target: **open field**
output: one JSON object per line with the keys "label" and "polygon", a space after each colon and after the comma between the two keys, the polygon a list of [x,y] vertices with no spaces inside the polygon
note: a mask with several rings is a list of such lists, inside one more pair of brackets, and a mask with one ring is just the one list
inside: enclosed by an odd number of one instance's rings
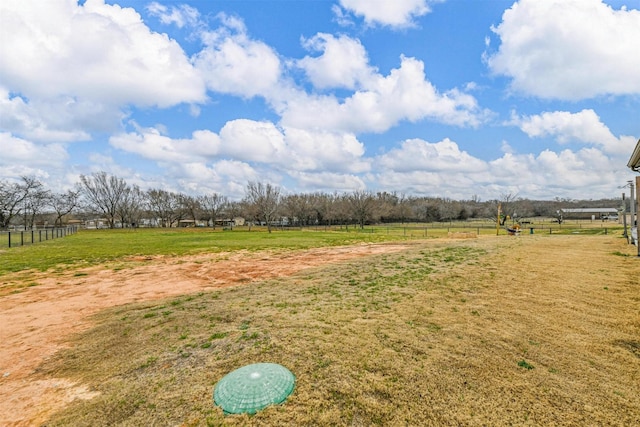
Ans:
{"label": "open field", "polygon": [[0,248],[0,274],[36,269],[41,271],[52,270],[64,271],[68,267],[76,268],[104,263],[127,261],[129,257],[142,256],[176,256],[244,250],[253,252],[263,250],[275,251],[346,245],[362,242],[379,242],[389,240],[394,237],[383,233],[336,233],[289,231],[284,237],[281,232],[267,233],[260,229],[254,227],[252,232],[245,228],[231,232],[201,228],[171,229],[156,228],[103,230],[83,230],[74,235],[28,246],[14,247],[10,249]]}
{"label": "open field", "polygon": [[[129,254],[170,254],[177,255],[207,250],[212,251],[236,249],[245,243],[251,251],[266,247],[279,239],[260,233],[267,228],[242,226],[230,230],[203,228],[151,228],[104,230],[82,230],[76,246],[86,248],[86,254],[74,253],[72,248],[61,242],[57,244],[48,241],[61,238],[69,232],[59,229],[55,230],[0,231],[0,253],[7,253],[9,248],[18,254],[5,261],[4,270],[16,271],[28,268],[45,269],[52,265],[80,262],[92,262],[116,258]],[[393,239],[413,239],[446,237],[448,232],[474,232],[479,235],[508,234],[504,227],[496,230],[494,221],[483,219],[477,220],[442,222],[368,225],[362,229],[355,225],[310,226],[302,228],[296,227],[274,227],[274,233],[288,232],[287,242],[302,249],[310,245],[336,245],[365,240],[372,242]],[[604,234],[622,232],[622,223],[597,220],[567,220],[561,225],[549,218],[536,217],[523,224],[522,233],[529,233],[532,229],[535,234]],[[40,264],[26,265],[27,257],[20,255],[19,249],[24,246],[35,246],[43,242],[51,246],[37,250],[32,250],[32,261],[42,260]],[[328,233],[324,238],[317,236],[310,238],[308,233],[324,233]]]}
{"label": "open field", "polygon": [[[185,241],[172,250],[148,247],[151,243],[117,253],[95,247],[87,250],[88,256],[63,265],[51,260],[29,271],[14,267],[3,270],[0,315],[2,347],[0,357],[0,424],[19,425],[188,425],[635,425],[640,424],[640,264],[635,247],[626,244],[619,234],[486,236],[476,239],[404,239],[373,231],[369,239],[344,233],[328,233],[324,243],[299,235],[255,233],[244,245],[230,239],[226,246]],[[284,364],[297,376],[296,390],[284,405],[269,408],[253,416],[226,416],[210,400],[214,384],[228,372],[246,364],[264,361]],[[72,247],[85,233],[65,239]],[[24,249],[25,256],[38,246]],[[296,243],[284,243],[286,235]]]}

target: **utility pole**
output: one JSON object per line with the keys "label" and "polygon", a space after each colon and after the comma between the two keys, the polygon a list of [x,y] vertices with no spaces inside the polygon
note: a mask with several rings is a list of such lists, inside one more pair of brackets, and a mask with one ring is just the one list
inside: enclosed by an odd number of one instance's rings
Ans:
{"label": "utility pole", "polygon": [[[634,226],[634,225],[638,223],[635,221],[636,209],[636,205],[634,199],[634,184],[632,180],[628,181],[628,182],[630,189],[630,206],[631,220],[630,218],[631,226],[632,231]],[[635,244],[638,249],[638,254],[640,257],[640,241],[639,243],[637,238]],[[637,231],[636,234],[637,236]]]}
{"label": "utility pole", "polygon": [[628,243],[629,241],[629,236],[627,230],[627,217],[626,213],[627,213],[625,197],[625,193],[623,191],[622,196],[622,207],[621,212],[622,210],[623,225],[624,229],[623,236]]}
{"label": "utility pole", "polygon": [[[633,213],[631,219],[632,224],[632,228],[634,224],[636,228],[636,239],[635,243],[636,245],[638,257],[640,257],[640,230],[638,226],[640,225],[638,220],[634,218],[634,214]],[[640,175],[636,179],[636,201],[637,205],[635,211],[636,213],[640,213]],[[631,185],[631,194],[633,194],[634,187],[632,182]],[[632,198],[631,203],[633,207],[633,195]]]}

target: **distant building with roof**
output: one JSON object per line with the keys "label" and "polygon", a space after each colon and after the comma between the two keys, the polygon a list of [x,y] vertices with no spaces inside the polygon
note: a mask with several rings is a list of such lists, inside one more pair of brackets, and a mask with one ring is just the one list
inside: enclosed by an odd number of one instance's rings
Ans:
{"label": "distant building with roof", "polygon": [[609,219],[616,220],[618,219],[618,214],[620,209],[615,207],[611,208],[602,207],[600,208],[563,208],[559,210],[562,214],[563,218],[571,217],[576,218],[588,218],[590,217],[593,221],[597,217],[598,219],[607,220]]}

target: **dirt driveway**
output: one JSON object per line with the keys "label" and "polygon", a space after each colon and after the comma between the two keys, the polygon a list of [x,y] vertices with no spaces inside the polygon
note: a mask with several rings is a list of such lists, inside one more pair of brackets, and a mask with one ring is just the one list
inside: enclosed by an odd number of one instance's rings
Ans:
{"label": "dirt driveway", "polygon": [[92,394],[85,387],[60,378],[34,379],[34,370],[45,360],[65,345],[66,339],[72,334],[90,327],[89,316],[103,309],[128,303],[166,298],[172,296],[216,289],[271,278],[288,276],[307,268],[375,254],[403,251],[411,244],[367,244],[345,247],[316,249],[283,253],[258,253],[240,252],[202,255],[186,257],[139,257],[127,259],[131,266],[116,270],[102,266],[73,271],[60,275],[34,273],[28,281],[39,285],[23,288],[22,292],[0,296],[0,426],[23,426],[38,425],[46,420],[48,415],[77,398],[91,398]]}

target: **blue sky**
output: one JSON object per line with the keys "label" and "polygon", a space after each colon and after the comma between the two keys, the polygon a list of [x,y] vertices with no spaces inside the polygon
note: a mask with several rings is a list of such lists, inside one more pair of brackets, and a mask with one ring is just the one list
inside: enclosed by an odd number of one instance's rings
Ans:
{"label": "blue sky", "polygon": [[239,200],[248,181],[268,182],[280,186],[284,193],[371,191],[389,191],[418,196],[495,199],[508,194],[531,199],[618,197],[633,173],[625,166],[640,135],[640,1],[560,0],[481,1],[445,0],[329,0],[131,1],[17,0],[0,2],[0,179],[7,181],[34,174],[56,192],[71,187],[81,175],[104,170],[144,189],[161,188],[192,194],[216,192]]}

